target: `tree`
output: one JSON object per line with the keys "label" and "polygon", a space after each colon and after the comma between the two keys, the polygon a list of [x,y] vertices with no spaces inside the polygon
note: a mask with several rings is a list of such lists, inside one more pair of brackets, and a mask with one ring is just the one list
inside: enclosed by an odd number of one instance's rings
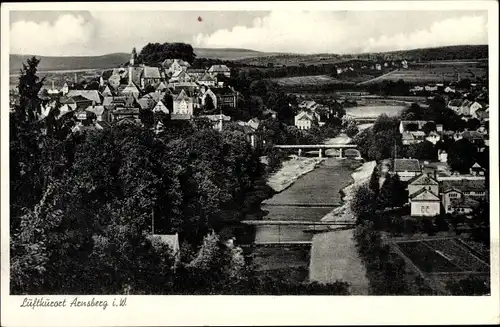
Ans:
{"label": "tree", "polygon": [[360,185],[354,192],[353,198],[350,204],[351,209],[358,221],[370,220],[374,220],[374,214],[376,206],[376,196],[374,192],[366,185]]}
{"label": "tree", "polygon": [[196,57],[196,55],[191,45],[184,43],[149,43],[143,47],[137,57],[137,61],[144,64],[153,66],[161,64],[165,59],[180,59],[186,61],[191,64]]}
{"label": "tree", "polygon": [[39,120],[41,113],[42,102],[38,95],[45,79],[40,80],[36,73],[39,61],[36,57],[32,57],[24,64],[20,74],[18,87],[19,95],[19,102],[14,108],[14,112],[10,114],[10,194],[11,204],[10,208],[11,216],[11,232],[14,232],[19,225],[19,216],[23,214],[23,208],[32,208],[38,203],[42,196],[45,182],[42,170],[42,139],[44,126],[44,122]]}
{"label": "tree", "polygon": [[477,151],[476,147],[472,144],[466,139],[462,139],[455,142],[448,152],[448,163],[453,170],[461,172],[465,172],[469,171],[470,167],[474,164]]}
{"label": "tree", "polygon": [[436,148],[431,142],[427,141],[423,141],[423,142],[408,145],[406,152],[407,156],[413,158],[425,160],[435,160],[437,157],[437,152]]}
{"label": "tree", "polygon": [[345,129],[345,131],[346,135],[350,137],[354,137],[359,131],[359,130],[355,122],[350,122]]}
{"label": "tree", "polygon": [[422,129],[425,134],[428,135],[429,135],[430,132],[435,131],[436,131],[436,124],[434,122],[430,121],[429,121],[424,124]]}
{"label": "tree", "polygon": [[485,282],[485,281],[480,278],[472,276],[468,276],[470,277],[456,281],[451,281],[447,283],[446,288],[452,295],[465,296],[482,295],[486,295],[490,294],[490,288]]}
{"label": "tree", "polygon": [[479,128],[481,124],[479,120],[475,118],[472,118],[467,120],[466,125],[469,130],[473,130],[473,131],[478,129]]}
{"label": "tree", "polygon": [[212,98],[213,97],[207,96],[205,98],[205,103],[203,107],[204,112],[207,113],[213,113],[215,110],[216,109]]}

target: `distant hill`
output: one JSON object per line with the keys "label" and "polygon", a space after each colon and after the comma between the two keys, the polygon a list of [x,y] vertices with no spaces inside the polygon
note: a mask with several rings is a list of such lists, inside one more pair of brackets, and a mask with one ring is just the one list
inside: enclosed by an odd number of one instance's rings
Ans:
{"label": "distant hill", "polygon": [[[116,67],[124,63],[130,58],[130,54],[122,53],[116,53],[99,56],[85,56],[65,57],[45,56],[37,57],[41,59],[39,66],[39,71],[56,70],[68,70],[89,69],[96,68],[94,69]],[[17,74],[22,67],[22,63],[25,63],[28,58],[32,57],[32,55],[22,55],[10,54],[10,61],[9,65],[11,74]]]}
{"label": "distant hill", "polygon": [[[328,64],[355,59],[375,59],[380,58],[384,59],[401,57],[413,61],[480,59],[488,58],[488,45],[463,45],[455,46],[419,49],[395,51],[380,53],[354,54],[349,55],[327,54],[317,54],[309,55],[263,52],[246,49],[222,48],[194,48],[195,52],[198,58],[229,60],[237,61],[244,64],[255,65],[266,65],[270,62],[274,65],[297,65],[302,64],[309,65]],[[50,57],[42,55],[39,67],[39,71],[59,70],[99,69],[117,67],[128,61],[130,57],[129,53],[115,53],[99,56]],[[17,74],[23,63],[31,56],[10,54],[10,74]]]}
{"label": "distant hill", "polygon": [[355,55],[354,56],[361,58],[377,57],[392,58],[398,58],[414,61],[427,61],[450,60],[479,59],[483,59],[488,58],[488,45],[459,45],[455,46],[451,46],[415,49],[409,50],[402,50],[378,53],[374,53]]}
{"label": "distant hill", "polygon": [[[42,59],[39,66],[39,71],[56,70],[68,70],[91,69],[97,69],[117,67],[128,61],[130,57],[130,53],[115,53],[99,56],[63,56],[59,57],[53,56],[36,56]],[[273,55],[273,53],[268,53],[245,49],[225,48],[194,48],[197,57],[202,58],[228,60],[233,60],[257,57],[265,57],[269,55]],[[10,54],[10,74],[16,74],[22,68],[22,64],[33,55],[24,55]]]}
{"label": "distant hill", "polygon": [[451,60],[475,60],[488,58],[488,45],[462,45],[458,46],[453,46],[404,50],[374,53],[350,54],[339,55],[334,53],[328,54],[268,54],[267,56],[249,57],[236,60],[240,63],[250,65],[264,66],[271,64],[275,66],[284,65],[288,66],[309,65],[336,64],[343,62],[350,62],[353,60],[368,60],[372,61],[405,59],[409,61],[422,61],[420,62]]}

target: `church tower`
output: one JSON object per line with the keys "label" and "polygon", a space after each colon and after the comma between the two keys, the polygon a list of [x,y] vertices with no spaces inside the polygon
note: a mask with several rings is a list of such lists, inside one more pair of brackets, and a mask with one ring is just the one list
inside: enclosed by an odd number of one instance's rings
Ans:
{"label": "church tower", "polygon": [[128,84],[131,85],[132,83],[132,75],[133,71],[132,67],[133,67],[135,63],[136,51],[135,46],[132,50],[131,57],[129,63],[128,81]]}

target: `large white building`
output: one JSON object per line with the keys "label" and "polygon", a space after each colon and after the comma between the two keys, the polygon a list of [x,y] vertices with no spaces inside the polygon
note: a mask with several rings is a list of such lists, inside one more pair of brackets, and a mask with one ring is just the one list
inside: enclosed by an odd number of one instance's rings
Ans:
{"label": "large white building", "polygon": [[303,130],[307,130],[311,128],[314,120],[315,119],[317,120],[319,125],[323,125],[320,122],[320,118],[319,114],[311,112],[303,111],[299,112],[295,117],[295,126],[299,129]]}

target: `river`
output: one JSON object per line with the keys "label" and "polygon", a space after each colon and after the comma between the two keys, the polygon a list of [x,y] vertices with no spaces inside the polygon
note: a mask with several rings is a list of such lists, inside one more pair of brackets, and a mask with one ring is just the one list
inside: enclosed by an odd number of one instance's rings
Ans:
{"label": "river", "polygon": [[[345,232],[335,231],[315,235],[303,231],[309,226],[285,226],[267,225],[255,227],[255,243],[298,241],[311,241],[312,245],[305,247],[292,246],[288,247],[268,247],[256,246],[253,252],[253,261],[258,270],[271,271],[293,281],[302,282],[313,280],[324,282],[333,282],[332,278],[345,277],[348,272],[342,274],[325,272],[327,265],[316,261],[320,260],[332,265],[331,258],[338,257],[332,252],[331,233],[339,233],[345,238]],[[326,158],[316,169],[302,176],[286,189],[263,202],[261,209],[265,212],[264,220],[290,220],[319,221],[336,207],[342,204],[341,190],[353,181],[351,174],[359,163],[351,159]],[[352,240],[343,240],[343,251],[339,255],[346,255],[348,259],[357,256]],[[345,251],[354,253],[346,254]]]}

